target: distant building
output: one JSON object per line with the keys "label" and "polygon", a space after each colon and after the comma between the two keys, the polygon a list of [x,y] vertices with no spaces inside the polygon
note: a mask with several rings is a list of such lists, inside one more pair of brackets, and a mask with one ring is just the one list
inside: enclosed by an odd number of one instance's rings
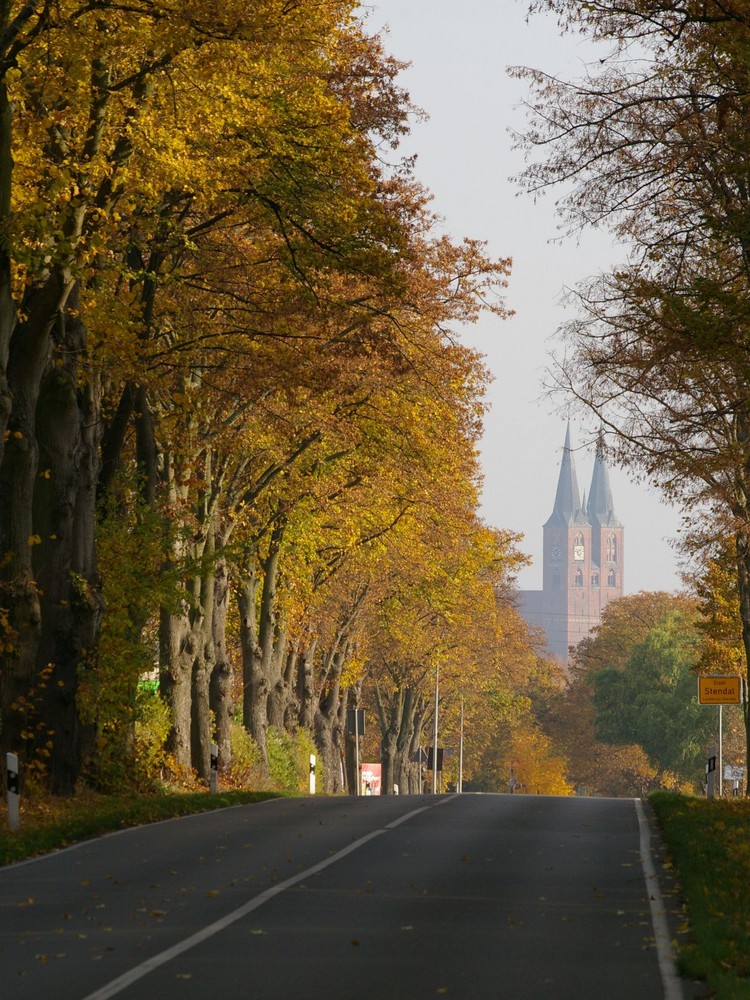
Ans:
{"label": "distant building", "polygon": [[597,446],[589,496],[581,501],[570,443],[570,429],[567,429],[553,511],[543,528],[543,589],[539,591],[520,591],[519,609],[529,624],[540,626],[545,632],[550,652],[564,663],[568,661],[570,647],[574,646],[600,623],[602,611],[609,601],[623,596],[624,528],[615,514],[607,467],[601,442]]}

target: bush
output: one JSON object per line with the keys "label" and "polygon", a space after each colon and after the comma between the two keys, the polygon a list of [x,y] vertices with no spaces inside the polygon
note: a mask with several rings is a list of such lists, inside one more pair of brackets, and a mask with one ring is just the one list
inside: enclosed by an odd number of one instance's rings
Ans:
{"label": "bush", "polygon": [[156,692],[146,688],[140,688],[138,695],[138,707],[137,718],[134,729],[134,753],[135,759],[133,785],[140,790],[154,790],[164,785],[168,773],[174,771],[174,760],[166,749],[166,744],[171,728],[171,715],[169,707]]}
{"label": "bush", "polygon": [[[286,790],[307,791],[309,787],[309,758],[311,753],[316,753],[314,741],[310,733],[302,729],[293,735],[269,726],[267,737],[267,748],[270,778],[275,788]],[[319,770],[316,775],[319,783],[323,780]]]}
{"label": "bush", "polygon": [[236,788],[248,788],[261,789],[268,784],[264,777],[260,751],[254,739],[239,722],[232,722],[230,732],[231,760],[229,768],[220,778],[221,782]]}
{"label": "bush", "polygon": [[270,726],[267,733],[267,748],[269,772],[273,786],[279,789],[292,790],[298,787],[297,765],[292,737],[286,732]]}

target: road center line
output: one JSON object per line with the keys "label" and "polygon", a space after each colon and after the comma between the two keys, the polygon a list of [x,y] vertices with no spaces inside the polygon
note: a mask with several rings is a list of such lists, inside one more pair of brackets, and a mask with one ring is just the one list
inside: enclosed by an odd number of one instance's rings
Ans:
{"label": "road center line", "polygon": [[634,799],[638,819],[640,835],[640,853],[650,907],[658,960],[664,991],[664,1000],[683,1000],[683,992],[681,982],[676,972],[668,923],[665,908],[657,874],[653,863],[650,845],[651,834],[649,825],[640,799]]}
{"label": "road center line", "polygon": [[423,812],[450,801],[454,796],[448,796],[414,810],[381,828],[363,836],[312,867],[265,890],[241,906],[169,948],[151,957],[87,996],[83,1000],[106,1000],[118,994],[140,979],[224,930],[287,889],[312,876],[317,874],[371,841]]}

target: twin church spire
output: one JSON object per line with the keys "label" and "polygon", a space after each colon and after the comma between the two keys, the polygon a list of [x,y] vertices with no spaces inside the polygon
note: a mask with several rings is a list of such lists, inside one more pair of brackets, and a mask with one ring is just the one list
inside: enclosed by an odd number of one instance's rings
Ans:
{"label": "twin church spire", "polygon": [[581,499],[570,441],[570,427],[568,423],[554,504],[552,513],[546,524],[566,526],[588,524],[601,527],[621,527],[620,523],[616,517],[607,467],[604,457],[604,449],[601,437],[597,444],[593,473],[588,498]]}
{"label": "twin church spire", "polygon": [[544,631],[550,653],[564,663],[568,662],[570,650],[600,624],[602,612],[609,601],[623,597],[624,528],[616,516],[602,439],[597,445],[589,494],[581,499],[568,426],[559,473],[553,510],[543,529],[542,590],[521,590],[519,607],[530,625],[540,626]]}

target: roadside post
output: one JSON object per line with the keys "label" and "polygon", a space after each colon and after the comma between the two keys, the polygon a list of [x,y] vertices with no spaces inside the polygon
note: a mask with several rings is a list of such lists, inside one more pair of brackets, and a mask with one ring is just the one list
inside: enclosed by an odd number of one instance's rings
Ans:
{"label": "roadside post", "polygon": [[9,830],[16,833],[20,827],[20,787],[18,758],[16,754],[8,752],[6,756],[7,788],[7,818]]}
{"label": "roadside post", "polygon": [[709,800],[714,799],[717,794],[716,790],[718,785],[717,778],[717,751],[716,747],[712,747],[709,751],[708,761],[706,767],[706,793]]}
{"label": "roadside post", "polygon": [[[347,728],[349,735],[354,735],[355,739],[355,773],[358,777],[360,773],[360,736],[364,736],[365,730],[365,713],[364,709],[356,708],[347,710]],[[356,778],[354,795],[361,794],[359,777]]]}
{"label": "roadside post", "polygon": [[314,795],[316,791],[316,757],[314,754],[310,754],[309,763],[309,791],[311,795]]}
{"label": "roadside post", "polygon": [[[718,749],[713,758],[709,756],[709,767],[707,771],[707,792],[708,798],[721,797],[724,773],[723,762],[723,704],[742,704],[743,691],[742,686],[742,680],[741,676],[711,675],[707,675],[698,677],[699,704],[718,706]],[[712,758],[714,762],[712,769],[710,765]]]}
{"label": "roadside post", "polygon": [[[438,720],[439,700],[439,661],[436,661],[435,676],[434,710],[433,731],[433,746],[432,750],[433,756],[433,762],[437,760],[438,756],[441,752],[438,747],[439,719]],[[432,772],[432,794],[436,795],[438,786],[437,781],[437,767],[433,767]]]}
{"label": "roadside post", "polygon": [[211,747],[210,766],[210,777],[209,788],[211,793],[215,794],[218,790],[218,746],[216,743],[212,743]]}

